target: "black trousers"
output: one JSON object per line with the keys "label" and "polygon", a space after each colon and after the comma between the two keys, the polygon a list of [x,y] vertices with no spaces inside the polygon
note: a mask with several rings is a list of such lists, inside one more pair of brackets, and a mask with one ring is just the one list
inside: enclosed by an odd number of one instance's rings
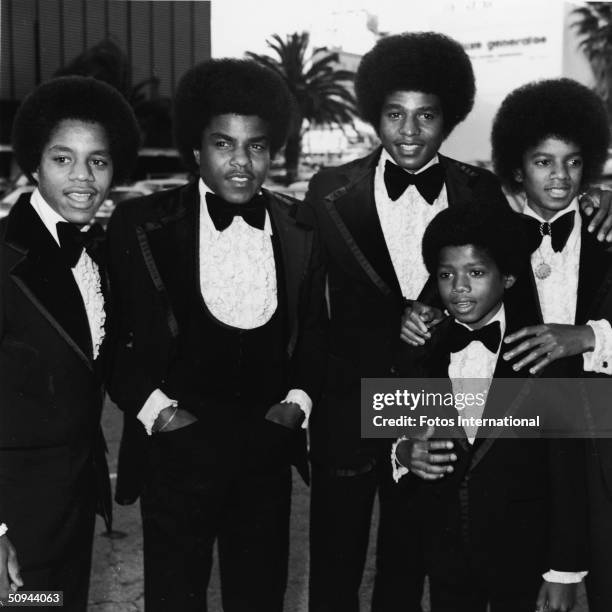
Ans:
{"label": "black trousers", "polygon": [[460,583],[452,582],[442,577],[429,576],[431,612],[488,612],[534,612],[541,579],[536,576],[532,584],[528,585],[513,583],[512,578],[509,578],[509,590],[505,592],[490,592],[475,580],[466,579]]}
{"label": "black trousers", "polygon": [[372,608],[373,612],[397,611],[400,604],[402,612],[420,612],[424,577],[423,562],[412,500],[407,490],[391,481],[391,461],[372,461],[371,465],[363,466],[362,470],[334,471],[321,466],[312,465],[312,476],[310,538],[310,563],[309,612],[359,612],[359,590],[365,565],[374,499],[378,491],[380,507],[380,518],[377,538],[376,571]]}
{"label": "black trousers", "polygon": [[24,585],[20,591],[63,591],[63,610],[71,612],[85,612],[87,607],[96,506],[95,478],[89,447],[74,449],[62,446],[53,448],[8,450],[0,452],[0,484],[10,503],[2,517],[9,527],[8,536],[16,549]]}
{"label": "black trousers", "polygon": [[589,521],[589,543],[591,559],[589,565],[589,573],[585,580],[590,612],[610,612],[612,608],[612,496],[605,483],[599,458],[593,447],[589,445],[589,452],[587,456],[587,474]]}
{"label": "black trousers", "polygon": [[256,462],[256,466],[234,461],[237,447],[229,443],[224,457],[210,456],[197,423],[172,432],[155,434],[151,441],[151,464],[141,499],[144,538],[145,602],[147,612],[179,610],[183,612],[207,610],[206,593],[210,575],[214,541],[218,542],[223,608],[225,612],[281,612],[287,580],[289,523],[291,490],[291,474],[289,464],[273,464]]}

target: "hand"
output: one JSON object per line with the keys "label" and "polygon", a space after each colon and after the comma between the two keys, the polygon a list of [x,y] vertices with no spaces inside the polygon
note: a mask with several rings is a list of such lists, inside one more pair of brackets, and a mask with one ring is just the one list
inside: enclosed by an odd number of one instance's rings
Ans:
{"label": "hand", "polygon": [[278,403],[272,406],[265,415],[265,419],[278,424],[291,430],[298,430],[304,420],[305,415],[297,403],[291,402],[287,402],[283,403]]}
{"label": "hand", "polygon": [[563,584],[544,581],[540,589],[536,603],[536,612],[568,612],[574,607],[576,599],[576,584]]}
{"label": "hand", "polygon": [[19,587],[23,586],[23,581],[20,575],[20,569],[15,549],[6,534],[0,537],[0,602],[8,597],[9,592],[16,591]]}
{"label": "hand", "polygon": [[601,242],[612,242],[612,191],[605,191],[598,188],[589,188],[586,192],[579,197],[580,206],[582,210],[588,217],[595,213],[588,226],[588,231],[591,233],[597,231],[597,239]]}
{"label": "hand", "polygon": [[[174,431],[190,425],[198,420],[195,416],[186,410],[169,406],[160,412],[153,426],[152,431],[154,433],[162,432],[161,434]],[[176,410],[176,413],[173,418],[172,416]]]}
{"label": "hand", "polygon": [[400,441],[396,449],[396,457],[400,464],[409,468],[410,472],[425,480],[437,480],[452,472],[454,468],[450,465],[443,465],[456,461],[457,457],[454,453],[440,453],[431,451],[451,450],[455,446],[451,440],[439,440],[429,441],[434,431],[434,426],[429,426],[425,434],[413,439]]}
{"label": "hand", "polygon": [[545,324],[536,326],[527,326],[505,338],[504,343],[508,344],[527,337],[526,340],[511,350],[503,354],[503,358],[507,361],[511,360],[520,355],[530,351],[527,355],[513,365],[513,370],[518,371],[526,365],[531,364],[530,373],[535,374],[552,362],[559,359],[593,350],[595,343],[595,336],[592,328],[586,325],[581,326],[560,324]]}
{"label": "hand", "polygon": [[444,315],[439,309],[414,301],[411,306],[407,306],[404,311],[400,336],[403,341],[414,346],[424,345],[426,340],[430,339],[431,335],[429,329],[435,326],[443,319]]}

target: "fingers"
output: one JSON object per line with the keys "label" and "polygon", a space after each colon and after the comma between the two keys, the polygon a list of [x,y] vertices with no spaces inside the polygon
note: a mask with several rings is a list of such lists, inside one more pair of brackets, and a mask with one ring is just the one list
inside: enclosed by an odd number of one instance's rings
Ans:
{"label": "fingers", "polygon": [[410,344],[415,345],[424,345],[427,338],[428,340],[431,336],[425,323],[417,313],[413,310],[404,316],[400,335],[401,339]]}
{"label": "fingers", "polygon": [[547,584],[545,581],[540,588],[536,602],[536,612],[543,612],[546,610],[548,595],[548,591]]}
{"label": "fingers", "polygon": [[504,344],[510,344],[526,337],[532,336],[536,336],[544,332],[547,328],[541,324],[537,326],[527,326],[517,331],[512,334],[508,335],[504,339]]}
{"label": "fingers", "polygon": [[20,574],[20,567],[15,550],[11,545],[9,550],[8,561],[7,565],[8,571],[8,575],[13,585],[19,587],[23,586],[23,581]]}
{"label": "fingers", "polygon": [[[580,194],[579,198],[580,208],[586,215],[590,217],[595,211],[598,206],[598,202],[596,203],[591,195],[585,192],[585,193]],[[589,225],[589,232],[593,231]]]}
{"label": "fingers", "polygon": [[[435,430],[435,428],[433,425],[429,425],[424,433],[415,436],[415,439],[418,440],[423,441],[427,440],[432,437]],[[452,446],[452,441],[451,444]]]}
{"label": "fingers", "polygon": [[449,450],[453,448],[453,442],[438,440],[430,442],[418,441],[413,444],[410,462],[410,470],[426,480],[432,480],[441,478],[445,475],[455,470],[451,464],[457,460],[457,456],[453,453],[444,453],[432,452],[438,450]]}

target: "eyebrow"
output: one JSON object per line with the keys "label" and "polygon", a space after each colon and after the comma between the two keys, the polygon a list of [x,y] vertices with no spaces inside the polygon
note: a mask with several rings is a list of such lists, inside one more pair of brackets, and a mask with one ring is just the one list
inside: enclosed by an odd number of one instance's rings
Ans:
{"label": "eyebrow", "polygon": [[[57,145],[52,145],[47,149],[48,151],[67,152],[74,153],[73,149],[67,146],[56,144]],[[92,151],[88,154],[93,155],[110,155],[110,151],[107,149],[100,149],[98,150]]]}
{"label": "eyebrow", "polygon": [[[557,155],[550,153],[544,151],[536,150],[531,154],[532,157],[539,156],[551,157],[555,157]],[[564,156],[564,158],[577,156],[581,156],[583,155],[581,149],[577,149],[573,151]]]}
{"label": "eyebrow", "polygon": [[[440,112],[440,107],[435,105],[426,105],[420,106],[415,108],[414,110],[419,111],[427,111]],[[405,107],[400,104],[396,103],[388,103],[384,105],[383,110],[395,110],[393,109],[401,110],[405,110]]]}
{"label": "eyebrow", "polygon": [[[232,141],[233,143],[237,139],[221,132],[214,132],[210,134],[210,138],[221,138],[225,140]],[[256,142],[267,141],[269,140],[268,136],[264,135],[259,135],[249,139],[248,142]]]}

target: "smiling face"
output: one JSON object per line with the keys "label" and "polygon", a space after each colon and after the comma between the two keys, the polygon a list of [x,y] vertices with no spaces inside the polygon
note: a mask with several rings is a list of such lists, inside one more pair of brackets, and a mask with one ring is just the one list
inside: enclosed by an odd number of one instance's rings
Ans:
{"label": "smiling face", "polygon": [[536,146],[527,150],[523,156],[523,164],[521,169],[517,169],[515,179],[523,185],[527,198],[528,205],[545,220],[552,218],[557,212],[566,208],[577,195],[581,184],[583,164],[580,148],[572,143],[566,142],[554,137],[550,137],[543,140]]}
{"label": "smiling face", "polygon": [[379,129],[379,136],[383,146],[399,166],[405,169],[415,171],[420,169],[432,159],[436,154],[445,137],[441,105],[438,96],[417,91],[397,91],[388,95],[382,107]]}
{"label": "smiling face", "polygon": [[89,223],[104,200],[112,182],[113,166],[105,131],[100,124],[85,122],[78,120],[63,120],[57,125],[43,149],[39,166],[33,174],[41,194],[47,203],[68,222],[83,225]]}
{"label": "smiling face", "polygon": [[440,296],[449,314],[457,320],[468,325],[473,329],[477,329],[487,324],[498,311],[503,299],[504,292],[514,284],[515,276],[502,274],[495,262],[483,249],[472,245],[446,246],[441,250],[437,270],[437,280]]}
{"label": "smiling face", "polygon": [[247,203],[260,189],[267,175],[270,163],[270,152],[267,123],[259,117],[231,114],[216,115],[203,132],[201,150],[193,152],[200,169],[200,175],[206,185],[215,193],[227,201],[237,204]]}

